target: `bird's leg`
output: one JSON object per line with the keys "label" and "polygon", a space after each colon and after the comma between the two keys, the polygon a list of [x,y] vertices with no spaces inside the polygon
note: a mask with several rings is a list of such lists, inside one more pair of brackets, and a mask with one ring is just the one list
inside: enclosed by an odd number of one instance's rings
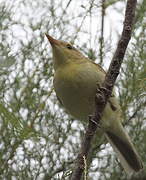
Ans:
{"label": "bird's leg", "polygon": [[[105,91],[107,92],[108,90],[100,85],[101,84],[97,83],[97,88],[98,86],[95,100],[97,99],[97,104],[98,102],[98,98],[103,99],[102,100],[103,103],[104,101],[104,99],[102,95],[102,94],[104,90]],[[107,102],[110,104],[111,109],[114,111],[118,110],[117,109],[111,101],[109,98]],[[111,97],[111,98],[115,96],[114,95],[112,92]],[[102,98],[100,98],[100,97],[101,97]],[[103,91],[102,91],[102,90],[103,90]]]}

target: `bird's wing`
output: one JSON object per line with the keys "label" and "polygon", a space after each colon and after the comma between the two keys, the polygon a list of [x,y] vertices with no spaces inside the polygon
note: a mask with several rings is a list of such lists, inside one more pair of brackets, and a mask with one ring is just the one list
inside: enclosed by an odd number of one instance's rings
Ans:
{"label": "bird's wing", "polygon": [[105,74],[106,74],[106,72],[102,67],[100,64],[96,64],[96,63],[90,60],[95,66],[97,66],[99,70]]}

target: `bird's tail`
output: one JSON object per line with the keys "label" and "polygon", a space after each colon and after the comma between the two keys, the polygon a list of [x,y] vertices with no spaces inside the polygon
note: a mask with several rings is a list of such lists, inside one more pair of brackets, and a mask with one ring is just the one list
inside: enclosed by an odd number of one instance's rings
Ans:
{"label": "bird's tail", "polygon": [[125,131],[122,125],[120,123],[119,128],[116,128],[116,132],[110,130],[105,132],[105,135],[107,139],[116,153],[121,163],[121,164],[125,170],[129,175],[133,173],[133,172],[137,172],[143,168],[142,162],[135,148],[130,139],[129,135]]}

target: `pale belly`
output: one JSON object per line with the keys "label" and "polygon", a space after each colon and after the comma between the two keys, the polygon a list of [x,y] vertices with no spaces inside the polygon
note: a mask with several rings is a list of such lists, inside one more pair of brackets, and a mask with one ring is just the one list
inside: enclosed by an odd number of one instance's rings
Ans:
{"label": "pale belly", "polygon": [[[62,75],[59,71],[59,77],[57,73],[55,77],[54,84],[55,90],[57,95],[68,112],[73,116],[78,119],[83,120],[87,120],[90,114],[91,116],[95,110],[95,98],[96,90],[98,86],[104,79],[104,77],[103,72],[99,73],[98,73],[95,68],[95,72],[94,69],[89,67],[85,71],[86,67],[84,67],[82,71],[81,67],[79,70],[76,68],[69,72],[65,70],[63,72],[62,70]],[[109,103],[108,102],[104,111],[104,116],[102,117],[102,121],[104,121],[107,125],[108,127],[108,123],[107,119],[111,120],[116,119],[112,117],[114,117],[116,112],[114,112],[111,108]],[[65,71],[66,75],[63,75]],[[118,106],[117,102],[115,106]]]}
{"label": "pale belly", "polygon": [[59,88],[55,88],[57,96],[58,96],[64,106],[69,112],[72,115],[76,118],[78,119],[82,119],[84,120],[88,118],[88,115],[92,114],[94,111],[94,100],[96,89],[96,82],[93,87],[93,85],[88,86],[89,83],[78,82],[66,82],[62,81]]}

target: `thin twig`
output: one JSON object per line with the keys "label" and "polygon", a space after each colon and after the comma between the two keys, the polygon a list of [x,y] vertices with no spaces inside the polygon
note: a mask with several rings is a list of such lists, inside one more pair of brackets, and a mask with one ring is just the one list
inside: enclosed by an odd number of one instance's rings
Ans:
{"label": "thin twig", "polygon": [[103,60],[103,55],[104,41],[104,26],[105,12],[105,0],[102,0],[101,13],[101,33],[99,41],[100,41],[100,47],[99,51],[100,55],[99,53],[100,60],[99,64],[101,64],[102,66]]}

